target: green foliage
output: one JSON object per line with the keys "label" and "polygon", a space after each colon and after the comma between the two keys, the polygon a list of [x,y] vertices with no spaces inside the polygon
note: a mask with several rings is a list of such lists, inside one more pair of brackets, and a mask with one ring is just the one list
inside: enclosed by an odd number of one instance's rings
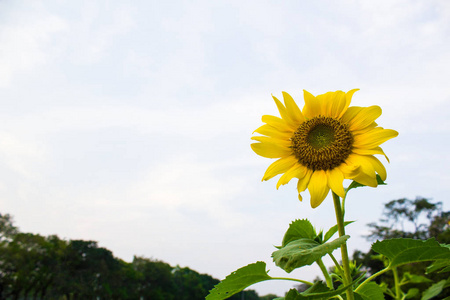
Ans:
{"label": "green foliage", "polygon": [[446,280],[442,280],[434,284],[425,291],[422,296],[421,300],[428,300],[440,294],[444,288],[450,286],[450,278]]}
{"label": "green foliage", "polygon": [[312,299],[321,300],[329,299],[334,296],[342,294],[349,287],[341,287],[335,290],[329,288],[321,281],[317,281],[314,285],[308,288],[308,289],[301,293],[294,289],[292,289],[287,293],[285,297],[277,299],[292,300]]}
{"label": "green foliage", "polygon": [[380,286],[373,282],[369,282],[369,283],[363,286],[357,293],[361,298],[361,299],[368,300],[384,300],[383,290],[380,287]]}
{"label": "green foliage", "polygon": [[[335,225],[329,229],[325,235],[323,241],[325,242],[329,240],[334,234],[338,232],[338,227],[339,226]],[[346,226],[356,221],[346,221],[345,223],[344,221],[344,226]]]}
{"label": "green foliage", "polygon": [[[441,299],[450,296],[450,290],[447,285],[441,282],[447,282],[450,263],[450,246],[446,244],[450,242],[450,212],[442,212],[442,202],[433,203],[424,198],[417,198],[413,201],[403,198],[386,203],[382,218],[378,224],[373,223],[368,226],[373,230],[368,239],[376,238],[384,241],[374,243],[372,249],[367,253],[356,251],[353,258],[370,274],[374,274],[387,267],[396,269],[400,278],[399,282],[400,294],[406,299],[428,299],[428,294],[437,296]],[[395,285],[393,272],[386,272],[375,279],[387,296],[396,298],[396,291],[388,288]]]}
{"label": "green foliage", "polygon": [[243,290],[249,286],[259,282],[272,279],[267,273],[266,268],[266,264],[263,262],[257,262],[248,265],[237,270],[229,275],[222,281],[211,290],[209,295],[204,299],[209,300],[217,300],[226,299],[235,294]]}
{"label": "green foliage", "polygon": [[300,239],[314,239],[317,235],[315,230],[309,220],[303,219],[301,220],[296,220],[291,223],[283,238],[282,245],[281,247],[284,247],[289,243],[295,240]]}
{"label": "green foliage", "polygon": [[[401,199],[393,200],[385,204],[382,219],[380,219],[379,224],[375,223],[367,224],[371,229],[371,233],[368,237],[369,240],[383,239],[402,238],[427,239],[432,237],[436,238],[439,243],[450,243],[450,232],[448,222],[450,219],[450,212],[442,212],[442,202],[432,203],[427,198],[417,198],[414,200],[403,198]],[[427,220],[427,222],[422,221]]]}
{"label": "green foliage", "polygon": [[404,285],[412,283],[414,284],[425,283],[429,283],[434,282],[424,276],[412,274],[409,273],[411,272],[405,272],[403,275],[403,277],[400,283],[400,285]]}
{"label": "green foliage", "polygon": [[[101,247],[94,241],[73,240],[69,241],[61,240],[56,235],[46,237],[29,233],[22,233],[14,226],[10,215],[0,215],[0,299],[121,299],[184,300],[203,299],[219,280],[205,274],[200,274],[188,268],[173,267],[162,261],[141,257],[134,257],[133,262],[129,263],[114,257],[111,251]],[[233,300],[256,300],[260,299],[255,291],[241,291],[229,299]]]}
{"label": "green foliage", "polygon": [[441,246],[438,242],[433,239],[430,239],[425,241],[410,239],[392,239],[390,240],[378,241],[372,245],[372,250],[385,256],[389,259],[389,267],[394,267],[405,264],[425,261],[429,261],[441,259],[450,259],[450,249]]}
{"label": "green foliage", "polygon": [[295,269],[306,265],[310,265],[325,255],[332,252],[345,242],[350,236],[343,236],[327,243],[321,244],[313,240],[304,238],[292,241],[279,250],[273,252],[272,256],[276,265],[289,273]]}
{"label": "green foliage", "polygon": [[431,265],[427,267],[426,272],[428,274],[435,272],[439,270],[439,272],[450,272],[450,260],[448,259],[441,259],[434,261]]}

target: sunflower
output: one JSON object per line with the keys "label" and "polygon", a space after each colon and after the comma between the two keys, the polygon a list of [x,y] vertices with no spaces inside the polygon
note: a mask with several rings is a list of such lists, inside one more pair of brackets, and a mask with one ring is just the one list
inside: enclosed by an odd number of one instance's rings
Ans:
{"label": "sunflower", "polygon": [[301,111],[291,96],[283,91],[284,104],[273,96],[281,117],[265,115],[261,118],[265,124],[255,130],[260,136],[253,136],[252,140],[258,141],[250,145],[254,152],[263,157],[278,159],[269,166],[264,175],[262,180],[268,180],[280,174],[284,174],[278,180],[277,187],[286,184],[293,178],[298,178],[297,187],[300,201],[302,200],[301,191],[309,190],[312,208],[319,206],[327,196],[330,190],[341,197],[345,197],[345,190],[343,186],[344,179],[350,179],[367,186],[377,187],[377,173],[383,181],[387,178],[386,169],[375,154],[384,155],[389,163],[387,157],[379,145],[398,135],[397,131],[380,127],[375,121],[382,113],[380,106],[360,107],[349,107],[353,94],[359,89],[355,89],[345,93],[343,91],[329,92],[316,97],[304,90],[305,105]]}

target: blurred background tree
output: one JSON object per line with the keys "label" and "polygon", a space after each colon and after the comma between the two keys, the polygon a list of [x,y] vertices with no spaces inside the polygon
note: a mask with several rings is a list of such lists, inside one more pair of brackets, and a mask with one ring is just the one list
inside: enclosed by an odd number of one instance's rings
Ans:
{"label": "blurred background tree", "polygon": [[[99,247],[96,241],[73,240],[67,241],[61,239],[55,235],[45,237],[37,234],[27,233],[22,233],[14,224],[12,216],[8,214],[0,214],[0,300],[7,299],[63,299],[67,300],[86,299],[116,299],[125,300],[129,299],[174,300],[203,300],[210,291],[220,281],[206,274],[201,274],[186,267],[173,267],[163,261],[135,256],[131,264],[113,256],[112,252],[105,248]],[[261,298],[254,290],[247,290],[232,296],[230,300],[273,300],[277,295],[267,295]]]}
{"label": "blurred background tree", "polygon": [[[378,223],[369,223],[370,233],[366,238],[370,241],[397,238],[408,238],[425,240],[431,238],[435,238],[440,244],[450,244],[450,211],[442,211],[442,202],[433,203],[429,198],[418,197],[414,200],[410,200],[405,198],[391,201],[385,204],[382,216]],[[449,279],[449,273],[444,273],[434,272],[426,275],[426,268],[431,264],[427,262],[404,265],[398,268],[400,278],[404,275],[412,274],[426,277],[430,281],[422,280],[418,282],[406,284],[401,288],[406,291],[412,288],[418,289],[419,293],[415,296],[408,299],[420,299],[420,295],[434,283]],[[360,266],[362,271],[366,271],[369,276],[383,269],[384,265],[383,261],[379,259],[377,253],[370,250],[367,252],[355,251],[353,255],[353,260]],[[394,280],[391,272],[387,272],[376,278],[377,283],[385,282],[389,286],[393,286]],[[450,288],[446,288],[439,296],[440,299],[450,296]]]}

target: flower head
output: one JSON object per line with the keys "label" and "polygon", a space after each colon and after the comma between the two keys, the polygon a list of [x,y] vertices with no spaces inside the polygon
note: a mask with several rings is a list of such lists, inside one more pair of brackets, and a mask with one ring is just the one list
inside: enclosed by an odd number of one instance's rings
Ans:
{"label": "flower head", "polygon": [[380,127],[374,122],[382,113],[380,106],[360,107],[349,107],[353,95],[357,89],[345,93],[341,91],[331,92],[315,96],[304,90],[305,105],[301,111],[291,96],[283,91],[284,104],[273,96],[281,117],[265,115],[261,118],[265,124],[254,131],[262,135],[252,137],[257,143],[251,144],[252,150],[263,157],[279,159],[270,165],[263,176],[263,180],[267,180],[279,174],[284,174],[278,179],[277,187],[286,184],[293,178],[298,178],[297,186],[300,200],[302,200],[300,193],[308,189],[311,197],[311,206],[315,208],[321,204],[331,190],[341,197],[345,197],[345,190],[343,186],[344,179],[351,179],[368,186],[377,187],[376,174],[384,181],[387,177],[383,164],[373,155],[378,154],[384,155],[389,160],[379,145],[398,135],[397,131]]}

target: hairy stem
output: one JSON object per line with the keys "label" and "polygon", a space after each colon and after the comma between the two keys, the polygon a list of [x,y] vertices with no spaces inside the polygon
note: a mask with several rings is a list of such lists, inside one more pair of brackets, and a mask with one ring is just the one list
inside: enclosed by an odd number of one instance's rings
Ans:
{"label": "hairy stem", "polygon": [[398,268],[394,267],[392,269],[394,275],[395,289],[395,299],[401,299],[402,295],[402,292],[400,288],[399,279],[397,269]]}
{"label": "hairy stem", "polygon": [[[343,277],[345,287],[346,286],[352,283],[352,280],[350,272],[350,267],[348,254],[347,245],[345,241],[341,246],[342,265],[343,265],[344,272]],[[340,237],[345,235],[344,219],[340,200],[339,196],[333,192],[333,197],[336,216],[338,228],[339,235]],[[346,290],[347,300],[354,300],[353,288],[351,287]]]}

